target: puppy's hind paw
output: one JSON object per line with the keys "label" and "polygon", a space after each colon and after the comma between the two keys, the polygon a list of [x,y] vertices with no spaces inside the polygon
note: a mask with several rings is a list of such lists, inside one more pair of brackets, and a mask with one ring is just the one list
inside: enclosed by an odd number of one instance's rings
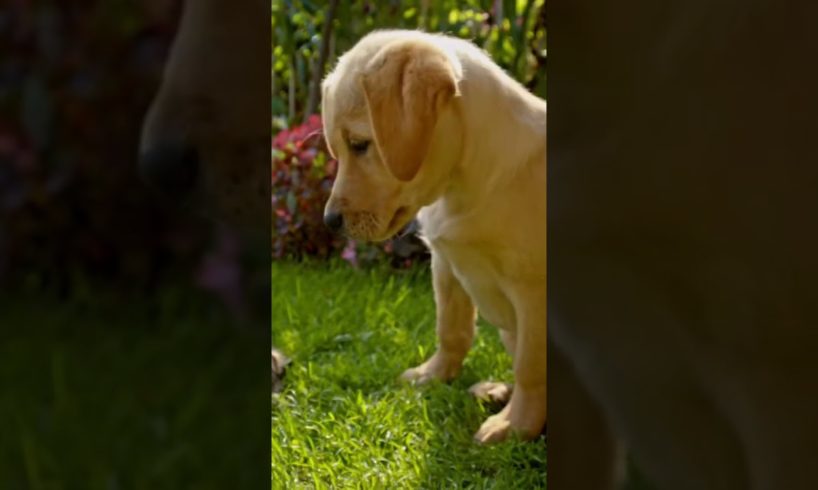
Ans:
{"label": "puppy's hind paw", "polygon": [[497,404],[505,404],[510,400],[512,392],[513,385],[507,383],[487,381],[481,381],[470,387],[469,392],[478,399],[488,403]]}
{"label": "puppy's hind paw", "polygon": [[407,370],[399,377],[403,381],[410,382],[414,384],[422,385],[436,380],[446,382],[448,382],[459,374],[461,363],[452,361],[442,354],[437,352],[424,363],[416,367]]}

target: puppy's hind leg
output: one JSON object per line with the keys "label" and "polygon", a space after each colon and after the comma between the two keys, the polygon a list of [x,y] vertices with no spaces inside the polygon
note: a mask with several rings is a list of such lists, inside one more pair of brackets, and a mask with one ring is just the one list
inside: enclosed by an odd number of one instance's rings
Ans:
{"label": "puppy's hind leg", "polygon": [[452,273],[450,266],[443,257],[432,251],[432,268],[436,307],[436,321],[438,340],[437,350],[426,362],[403,373],[401,379],[420,384],[435,380],[449,381],[459,374],[463,362],[473,342],[476,316],[476,310],[471,300],[456,277]]}

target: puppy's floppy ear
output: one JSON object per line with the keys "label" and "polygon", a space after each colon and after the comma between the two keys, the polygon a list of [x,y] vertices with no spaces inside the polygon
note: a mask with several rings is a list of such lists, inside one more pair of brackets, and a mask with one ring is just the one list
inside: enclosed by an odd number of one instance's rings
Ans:
{"label": "puppy's floppy ear", "polygon": [[331,108],[327,102],[327,96],[330,80],[330,78],[325,78],[321,85],[321,113],[323,133],[324,140],[328,151],[331,157],[335,159],[337,158],[336,153],[333,149],[331,143],[331,139],[328,135],[327,131],[329,126],[329,121],[332,120],[330,112]]}
{"label": "puppy's floppy ear", "polygon": [[408,41],[387,45],[376,55],[360,79],[366,99],[368,112],[374,132],[375,142],[382,159],[396,178],[408,182],[414,178],[427,154],[439,113],[457,93],[457,83],[451,63],[437,47],[415,41]]}

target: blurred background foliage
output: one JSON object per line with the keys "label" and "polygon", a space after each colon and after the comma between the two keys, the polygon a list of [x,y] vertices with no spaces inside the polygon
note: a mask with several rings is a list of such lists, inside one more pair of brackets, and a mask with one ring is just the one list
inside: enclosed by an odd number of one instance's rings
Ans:
{"label": "blurred background foliage", "polygon": [[406,267],[429,258],[426,249],[412,233],[379,245],[364,244],[331,236],[323,227],[321,216],[329,192],[336,167],[323,142],[320,120],[314,115],[320,112],[320,82],[340,55],[366,34],[377,29],[402,28],[446,33],[471,40],[486,50],[497,63],[534,93],[545,99],[546,92],[546,31],[545,0],[328,0],[275,0],[272,4],[272,68],[273,158],[272,166],[273,258],[339,257],[354,265],[386,261],[395,266]]}
{"label": "blurred background foliage", "polygon": [[500,66],[535,93],[545,98],[546,26],[544,0],[330,0],[326,1],[284,0],[272,3],[273,57],[272,97],[275,131],[306,120],[318,107],[316,86],[340,54],[352,47],[361,37],[372,30],[388,28],[419,29],[432,32],[441,32],[472,40],[487,51]]}

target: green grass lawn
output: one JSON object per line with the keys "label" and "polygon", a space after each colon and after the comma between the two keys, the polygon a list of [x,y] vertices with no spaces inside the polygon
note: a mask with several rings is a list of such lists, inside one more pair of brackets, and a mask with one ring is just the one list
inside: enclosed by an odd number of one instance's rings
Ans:
{"label": "green grass lawn", "polygon": [[511,361],[503,349],[496,330],[480,321],[477,338],[460,377],[450,384],[436,384],[422,388],[407,386],[396,380],[403,370],[425,360],[435,348],[434,305],[429,274],[424,269],[407,273],[381,270],[357,271],[344,265],[333,266],[274,263],[272,271],[273,289],[272,319],[274,343],[294,359],[285,379],[285,392],[272,397],[272,485],[273,489],[313,488],[319,489],[368,488],[448,488],[545,489],[546,473],[546,451],[544,438],[531,443],[515,441],[483,448],[472,441],[473,434],[492,410],[472,398],[466,391],[471,384],[484,379],[512,380]]}

